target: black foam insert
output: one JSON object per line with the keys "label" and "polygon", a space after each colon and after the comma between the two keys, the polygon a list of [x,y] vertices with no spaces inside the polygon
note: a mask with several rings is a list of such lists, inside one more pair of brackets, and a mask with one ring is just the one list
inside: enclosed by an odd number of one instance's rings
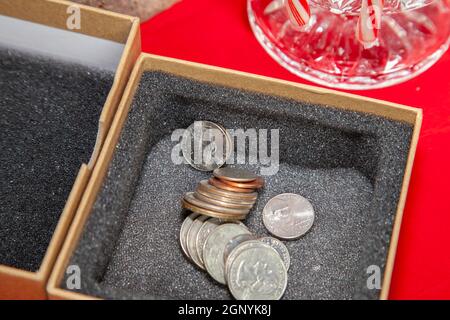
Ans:
{"label": "black foam insert", "polygon": [[[182,221],[188,212],[181,209],[180,200],[185,192],[194,190],[198,181],[211,175],[197,171],[187,165],[175,165],[171,160],[171,152],[176,143],[171,140],[172,130],[187,127],[196,120],[208,120],[219,123],[230,129],[253,128],[280,129],[280,168],[276,175],[266,177],[266,186],[260,193],[256,205],[245,222],[251,231],[260,235],[268,235],[262,223],[261,212],[266,202],[275,195],[286,192],[298,193],[310,199],[315,209],[316,219],[313,228],[299,240],[286,242],[292,259],[285,299],[330,299],[377,298],[379,291],[366,288],[367,268],[371,265],[377,265],[383,270],[402,182],[412,131],[411,125],[372,115],[304,103],[200,82],[160,72],[144,72],[109,169],[84,230],[70,262],[79,266],[83,275],[81,292],[104,298],[166,298],[189,299],[228,299],[230,295],[225,287],[216,283],[205,273],[195,268],[183,255],[179,245],[178,235]],[[243,165],[257,172],[259,166]]]}
{"label": "black foam insert", "polygon": [[6,48],[0,48],[0,155],[1,171],[0,188],[1,192],[0,205],[0,264],[36,272],[40,266],[81,164],[89,161],[96,139],[99,115],[112,85],[114,74],[110,72],[97,70],[83,66]]}

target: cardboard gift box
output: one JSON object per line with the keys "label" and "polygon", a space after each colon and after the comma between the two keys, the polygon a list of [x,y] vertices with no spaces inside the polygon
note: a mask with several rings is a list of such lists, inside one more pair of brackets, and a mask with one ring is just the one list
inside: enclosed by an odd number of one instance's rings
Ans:
{"label": "cardboard gift box", "polygon": [[0,0],[0,84],[2,168],[2,197],[0,201],[0,299],[43,299],[47,298],[46,285],[55,261],[98,157],[134,64],[140,52],[139,19],[59,0]]}
{"label": "cardboard gift box", "polygon": [[[219,286],[205,273],[195,268],[183,255],[178,242],[178,230],[187,212],[181,209],[180,200],[185,192],[194,190],[197,183],[211,174],[197,171],[186,164],[176,164],[171,161],[171,153],[175,143],[170,136],[175,129],[186,128],[196,120],[210,120],[231,129],[279,129],[279,168],[277,174],[265,176],[266,186],[260,193],[256,205],[245,222],[251,231],[260,234],[268,234],[262,223],[261,212],[267,200],[280,193],[291,192],[301,194],[311,201],[317,213],[313,228],[299,240],[286,242],[292,259],[285,299],[342,299],[387,298],[405,201],[422,118],[421,110],[391,103],[309,86],[164,57],[142,54],[134,69],[96,165],[48,284],[48,291],[50,299],[135,298],[223,299],[230,298],[226,287]],[[368,271],[377,269],[384,274],[381,288],[368,288],[367,283]]]}

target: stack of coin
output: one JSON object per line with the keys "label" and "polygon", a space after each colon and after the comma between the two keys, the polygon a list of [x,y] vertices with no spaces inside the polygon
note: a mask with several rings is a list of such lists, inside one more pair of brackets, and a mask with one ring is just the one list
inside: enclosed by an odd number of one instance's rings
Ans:
{"label": "stack of coin", "polygon": [[182,207],[196,213],[225,220],[241,220],[245,219],[257,200],[258,195],[256,190],[264,186],[264,180],[256,175],[246,170],[228,167],[218,168],[213,171],[214,176],[207,180],[203,180],[199,183],[195,192],[189,192],[185,194],[182,200]]}
{"label": "stack of coin", "polygon": [[281,299],[287,284],[287,272],[290,262],[289,252],[282,242],[272,237],[259,238],[251,233],[245,225],[238,221],[230,223],[215,217],[209,217],[196,213],[192,213],[183,222],[180,232],[180,241],[182,250],[190,260],[202,270],[206,270],[213,279],[222,284],[228,284],[231,294],[237,299]]}

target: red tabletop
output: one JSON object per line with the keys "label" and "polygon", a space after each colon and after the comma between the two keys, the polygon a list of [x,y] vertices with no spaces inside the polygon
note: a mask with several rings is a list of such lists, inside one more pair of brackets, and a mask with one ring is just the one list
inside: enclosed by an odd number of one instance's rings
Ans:
{"label": "red tabletop", "polygon": [[[447,52],[441,60],[423,74],[405,83],[384,89],[352,92],[366,96],[422,108],[424,113],[423,125],[416,155],[400,237],[390,294],[390,299],[450,299],[450,122],[450,52]],[[143,51],[156,54],[218,66],[303,83],[310,83],[291,74],[276,63],[262,48],[253,35],[248,22],[246,10],[246,0],[183,0],[172,8],[158,15],[141,26],[143,47]]]}

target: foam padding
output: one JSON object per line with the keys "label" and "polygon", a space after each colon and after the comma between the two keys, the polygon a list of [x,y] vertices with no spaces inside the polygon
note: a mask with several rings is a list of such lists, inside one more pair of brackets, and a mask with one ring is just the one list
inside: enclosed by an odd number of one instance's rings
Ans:
{"label": "foam padding", "polygon": [[[166,298],[189,299],[224,299],[231,298],[227,288],[216,283],[204,272],[197,269],[184,257],[179,245],[179,229],[187,212],[181,209],[180,200],[185,192],[194,190],[198,181],[211,175],[197,171],[188,165],[175,165],[171,160],[171,152],[176,143],[171,140],[171,132],[178,128],[186,128],[196,120],[208,120],[219,123],[230,129],[264,128],[280,130],[280,168],[276,175],[265,177],[266,185],[260,194],[256,205],[245,222],[251,231],[259,235],[268,235],[262,223],[262,209],[269,199],[278,194],[288,192],[297,193],[310,199],[315,209],[316,219],[313,228],[299,240],[286,242],[292,259],[285,299],[328,299],[377,298],[380,291],[367,289],[367,266],[378,265],[383,271],[412,133],[411,125],[367,114],[358,113],[206,84],[160,72],[144,72],[104,182],[70,263],[80,266],[83,277],[81,292],[103,298]],[[244,166],[257,172],[257,166]]]}
{"label": "foam padding", "polygon": [[89,161],[96,139],[99,115],[112,85],[114,74],[75,64],[68,64],[47,58],[0,47],[0,153],[1,171],[0,188],[1,192],[0,205],[0,264],[36,272],[40,266],[81,164]]}

